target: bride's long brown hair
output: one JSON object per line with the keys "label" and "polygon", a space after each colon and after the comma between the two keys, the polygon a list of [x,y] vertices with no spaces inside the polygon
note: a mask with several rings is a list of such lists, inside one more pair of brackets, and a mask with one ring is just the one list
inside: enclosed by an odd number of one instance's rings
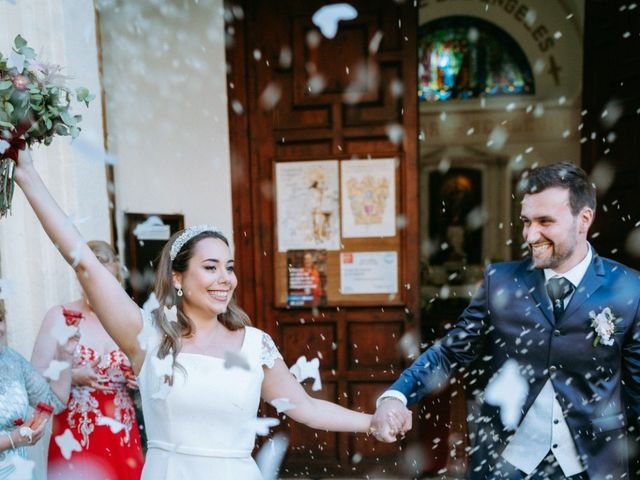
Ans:
{"label": "bride's long brown hair", "polygon": [[[182,297],[178,296],[173,283],[173,272],[184,273],[188,268],[189,260],[193,257],[195,245],[200,241],[206,238],[214,238],[222,241],[229,247],[228,239],[218,231],[206,231],[196,235],[184,244],[172,262],[170,255],[170,249],[176,239],[183,231],[174,234],[165,245],[161,253],[157,271],[154,292],[160,305],[170,308],[175,305],[177,312],[177,322],[170,321],[166,318],[163,307],[154,311],[154,321],[162,336],[158,352],[158,358],[165,358],[170,352],[173,356],[173,364],[176,365],[176,358],[181,349],[182,343],[182,338],[188,338],[195,334],[195,326],[193,322],[184,312],[182,308]],[[227,328],[231,330],[237,330],[252,324],[248,316],[237,304],[234,292],[226,311],[216,317]]]}

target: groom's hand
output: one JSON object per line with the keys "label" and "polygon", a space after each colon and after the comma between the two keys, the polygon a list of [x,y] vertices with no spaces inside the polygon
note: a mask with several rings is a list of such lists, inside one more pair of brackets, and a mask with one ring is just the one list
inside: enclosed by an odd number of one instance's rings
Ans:
{"label": "groom's hand", "polygon": [[407,409],[401,401],[392,397],[387,397],[381,401],[371,421],[371,433],[380,441],[388,443],[395,442],[398,434],[403,434],[410,430],[412,426],[412,416],[411,411]]}

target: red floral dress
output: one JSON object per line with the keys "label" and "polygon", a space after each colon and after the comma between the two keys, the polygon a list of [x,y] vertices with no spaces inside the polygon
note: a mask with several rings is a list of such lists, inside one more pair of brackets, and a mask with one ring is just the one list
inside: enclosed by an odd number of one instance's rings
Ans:
{"label": "red floral dress", "polygon": [[[135,417],[133,401],[126,388],[126,378],[134,375],[127,358],[121,350],[113,350],[103,357],[97,367],[98,373],[108,377],[107,390],[101,391],[85,386],[72,386],[69,402],[66,409],[54,417],[48,457],[48,478],[59,480],[81,479],[86,480],[139,480],[143,465],[143,457],[138,426]],[[95,361],[97,353],[88,346],[79,345],[74,353],[73,368]],[[75,449],[69,449],[68,429],[77,443]],[[71,452],[70,458],[66,459],[63,454]]]}

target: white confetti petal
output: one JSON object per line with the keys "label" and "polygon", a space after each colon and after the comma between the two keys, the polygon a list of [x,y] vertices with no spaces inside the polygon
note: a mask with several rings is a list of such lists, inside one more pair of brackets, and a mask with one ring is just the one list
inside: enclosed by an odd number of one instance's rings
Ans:
{"label": "white confetti petal", "polygon": [[522,376],[520,372],[518,363],[511,359],[506,361],[500,370],[491,380],[485,390],[485,399],[489,404],[500,407],[500,416],[503,424],[510,429],[515,429],[518,425],[522,412],[522,408],[526,400],[529,389],[529,384]]}
{"label": "white confetti petal", "polygon": [[137,340],[139,345],[142,350],[146,350],[150,340],[156,333],[155,327],[153,326],[152,322],[148,321],[143,321],[143,328],[137,336]]}
{"label": "white confetti petal", "polygon": [[337,4],[327,5],[322,7],[315,12],[312,17],[312,21],[320,30],[325,37],[331,39],[335,37],[338,29],[338,23],[342,20],[351,20],[357,18],[357,10],[352,6],[346,3],[335,3]]}
{"label": "white confetti petal", "polygon": [[178,323],[177,311],[177,308],[174,304],[171,308],[164,307],[164,310],[165,318],[170,322]]}
{"label": "white confetti petal", "polygon": [[161,382],[159,387],[157,391],[151,396],[152,399],[161,400],[165,400],[170,392],[171,388],[169,384],[165,382]]}
{"label": "white confetti petal", "polygon": [[170,353],[160,360],[157,355],[153,355],[151,359],[153,366],[154,370],[157,374],[161,378],[165,376],[172,376],[173,372],[173,357]]}
{"label": "white confetti petal", "polygon": [[110,429],[113,434],[117,434],[125,428],[125,425],[121,423],[110,417],[101,416],[97,418],[96,423],[97,425],[106,426]]}
{"label": "white confetti petal", "polygon": [[151,293],[150,295],[143,305],[143,311],[149,314],[151,313],[160,307],[160,304],[155,294],[156,293]]}
{"label": "white confetti petal", "polygon": [[296,378],[300,382],[302,382],[308,378],[312,378],[314,382],[312,386],[312,390],[317,391],[322,388],[319,367],[319,359],[315,358],[308,362],[305,356],[301,356],[290,369],[290,371]]}
{"label": "white confetti petal", "polygon": [[224,369],[230,369],[236,367],[249,371],[250,371],[250,366],[248,361],[244,355],[240,352],[233,351],[227,350],[224,355]]}
{"label": "white confetti petal", "polygon": [[48,368],[43,372],[43,376],[56,382],[60,377],[61,372],[70,367],[70,362],[60,361],[53,359],[49,364]]}
{"label": "white confetti petal", "polygon": [[280,466],[288,447],[288,437],[283,433],[278,433],[272,438],[267,440],[263,445],[256,457],[256,462],[264,480],[277,480]]}
{"label": "white confetti petal", "polygon": [[274,399],[269,403],[275,408],[276,408],[278,414],[297,407],[296,406],[296,405],[290,402],[291,401],[287,398],[276,398],[278,399]]}
{"label": "white confetti petal", "polygon": [[54,337],[59,345],[64,345],[78,330],[78,326],[68,326],[64,321],[55,325],[50,331],[51,336]]}
{"label": "white confetti petal", "polygon": [[257,435],[263,436],[268,435],[271,428],[276,426],[280,424],[280,421],[277,419],[265,417],[259,417],[255,419],[253,426],[255,429]]}
{"label": "white confetti petal", "polygon": [[55,436],[55,441],[60,449],[63,456],[68,461],[71,457],[73,452],[79,452],[82,450],[81,446],[77,440],[76,440],[71,431],[67,428],[62,435]]}

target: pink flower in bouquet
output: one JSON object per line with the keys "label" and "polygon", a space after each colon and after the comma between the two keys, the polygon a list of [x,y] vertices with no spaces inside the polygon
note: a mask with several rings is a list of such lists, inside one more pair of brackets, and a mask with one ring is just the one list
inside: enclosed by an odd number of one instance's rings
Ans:
{"label": "pink flower in bouquet", "polygon": [[23,75],[15,75],[11,80],[15,88],[19,90],[25,90],[30,81],[29,81],[28,77],[27,77]]}

